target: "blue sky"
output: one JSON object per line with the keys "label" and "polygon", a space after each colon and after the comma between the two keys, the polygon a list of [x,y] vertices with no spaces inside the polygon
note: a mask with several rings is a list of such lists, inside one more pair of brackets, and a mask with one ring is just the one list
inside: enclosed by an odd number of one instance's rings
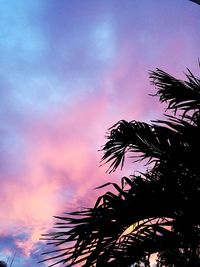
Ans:
{"label": "blue sky", "polygon": [[[98,151],[105,140],[105,133],[109,127],[121,119],[129,120],[133,119],[147,121],[158,118],[163,114],[158,99],[148,96],[155,91],[149,82],[148,72],[158,67],[182,79],[187,66],[198,76],[199,70],[198,66],[200,37],[199,33],[200,23],[200,8],[195,4],[186,0],[153,1],[145,0],[84,0],[43,0],[0,0],[0,168],[1,193],[0,232],[0,259],[6,260],[17,251],[14,266],[48,266],[44,264],[37,264],[40,255],[46,248],[44,242],[38,241],[42,233],[52,228],[54,215],[92,204],[99,193],[92,189],[96,186],[111,179],[117,181],[123,174],[119,171],[111,176],[105,173],[105,167],[98,168],[101,155]],[[127,165],[123,173],[131,171]]]}

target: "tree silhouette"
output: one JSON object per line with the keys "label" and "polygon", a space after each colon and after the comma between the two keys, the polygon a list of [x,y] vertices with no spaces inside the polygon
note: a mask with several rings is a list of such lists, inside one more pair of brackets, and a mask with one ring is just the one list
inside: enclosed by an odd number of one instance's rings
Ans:
{"label": "tree silhouette", "polygon": [[53,251],[43,254],[48,256],[43,261],[50,259],[55,261],[48,266],[52,266],[63,263],[67,266],[94,266],[98,267],[107,266],[123,267],[134,266],[150,266],[150,256],[154,253],[158,253],[158,259],[157,266],[195,267],[200,265],[199,247],[200,235],[200,224],[198,204],[200,200],[200,164],[198,156],[200,149],[200,79],[196,77],[188,70],[185,80],[180,80],[159,69],[150,73],[150,79],[156,89],[156,95],[161,103],[165,102],[167,107],[164,119],[153,121],[149,124],[144,122],[122,120],[109,129],[106,143],[103,147],[103,162],[109,164],[109,172],[115,171],[119,166],[123,167],[126,153],[130,153],[135,160],[145,161],[147,168],[145,172],[121,178],[121,185],[114,183],[108,183],[99,187],[106,187],[110,185],[116,190],[114,194],[112,189],[98,198],[94,207],[75,212],[69,213],[65,216],[57,216],[56,231],[44,235],[44,239],[56,247]]}

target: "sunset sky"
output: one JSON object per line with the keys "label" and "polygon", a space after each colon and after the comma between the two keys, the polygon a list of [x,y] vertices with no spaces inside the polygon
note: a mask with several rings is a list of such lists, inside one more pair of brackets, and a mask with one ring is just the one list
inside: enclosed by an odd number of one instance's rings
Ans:
{"label": "sunset sky", "polygon": [[95,187],[109,181],[119,181],[123,174],[130,175],[137,166],[127,164],[123,171],[118,170],[112,175],[105,173],[107,166],[99,167],[102,154],[99,150],[106,140],[105,136],[108,128],[121,119],[149,121],[161,117],[163,110],[157,98],[148,96],[156,91],[149,81],[149,71],[158,67],[182,79],[187,66],[195,75],[199,76],[200,42],[200,6],[187,0],[13,0],[0,0],[0,181],[1,185],[0,204],[0,259],[5,261],[16,252],[15,262],[12,267],[44,267],[48,264],[37,264],[41,253],[46,250],[45,242],[39,241],[41,234],[52,228],[54,220],[53,216],[92,205],[99,194]]}

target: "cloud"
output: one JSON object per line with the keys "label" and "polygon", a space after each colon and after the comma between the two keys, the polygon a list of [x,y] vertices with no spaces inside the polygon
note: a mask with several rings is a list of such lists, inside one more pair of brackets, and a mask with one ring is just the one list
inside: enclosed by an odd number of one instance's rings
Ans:
{"label": "cloud", "polygon": [[[53,226],[53,215],[90,205],[103,190],[94,191],[93,188],[109,180],[115,181],[127,172],[117,172],[111,176],[105,174],[106,167],[99,168],[99,161],[102,155],[98,150],[105,141],[105,134],[108,128],[120,119],[149,121],[158,117],[162,112],[158,100],[147,95],[156,91],[149,85],[148,71],[160,67],[174,74],[194,65],[194,60],[198,53],[199,40],[197,19],[198,11],[191,17],[194,11],[193,7],[186,9],[179,0],[174,5],[162,5],[147,1],[122,2],[110,1],[100,1],[94,5],[92,1],[74,1],[71,5],[66,1],[40,1],[12,2],[3,1],[1,5],[2,25],[0,47],[1,52],[0,87],[0,151],[1,207],[0,217],[1,225],[0,239],[2,251],[8,251],[7,256],[15,249],[26,257],[18,257],[18,266],[32,266],[30,262],[43,247],[39,240],[41,234]],[[177,12],[183,14],[178,19]]]}
{"label": "cloud", "polygon": [[[46,113],[36,120],[29,121],[26,119],[19,124],[21,130],[16,133],[16,125],[12,127],[8,124],[8,128],[12,129],[12,134],[8,142],[3,144],[5,152],[10,152],[12,147],[12,153],[3,164],[5,171],[1,174],[2,186],[1,200],[4,204],[1,210],[0,218],[2,230],[9,236],[15,237],[15,246],[26,255],[29,255],[43,232],[50,228],[53,224],[53,215],[59,214],[67,210],[71,210],[76,207],[89,205],[99,193],[92,189],[107,180],[107,175],[104,174],[105,168],[98,168],[101,155],[97,151],[105,141],[104,135],[107,129],[116,119],[120,115],[112,112],[120,102],[115,102],[109,88],[103,88],[98,95],[92,92],[78,99],[76,105],[66,107],[62,105]],[[17,237],[15,233],[24,233],[26,238]],[[3,153],[1,158],[5,158],[5,153]],[[135,113],[138,107],[135,104]],[[121,94],[116,92],[119,98]],[[104,86],[104,78],[103,83],[99,86]],[[127,109],[127,114],[131,110]],[[111,78],[115,81],[114,77]]]}
{"label": "cloud", "polygon": [[[2,232],[15,238],[15,243],[16,247],[23,250],[26,255],[30,254],[31,250],[38,241],[42,233],[53,225],[53,221],[52,216],[78,205],[77,201],[86,196],[88,190],[93,188],[99,175],[97,171],[99,158],[98,160],[96,141],[101,134],[91,133],[93,126],[97,132],[99,127],[98,123],[102,123],[102,116],[105,104],[96,99],[95,103],[88,101],[81,104],[80,109],[74,108],[65,111],[63,110],[55,114],[45,117],[34,123],[32,122],[23,126],[23,133],[22,137],[24,141],[19,154],[15,153],[11,159],[4,163],[4,168],[8,170],[1,177],[1,202],[5,204],[1,207],[0,219]],[[11,164],[15,158],[17,162],[22,164],[21,168],[17,168]],[[26,238],[17,237],[15,233],[25,233]],[[12,139],[8,147],[14,143],[16,139]],[[93,192],[85,203],[92,199]]]}

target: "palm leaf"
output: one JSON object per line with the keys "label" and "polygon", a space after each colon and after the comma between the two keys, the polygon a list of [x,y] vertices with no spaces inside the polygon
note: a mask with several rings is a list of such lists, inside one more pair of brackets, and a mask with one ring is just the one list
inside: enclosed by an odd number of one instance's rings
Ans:
{"label": "palm leaf", "polygon": [[200,107],[200,80],[192,74],[189,68],[186,76],[188,80],[184,81],[178,79],[159,69],[150,73],[150,77],[157,90],[157,95],[159,96],[160,102],[168,102],[168,109],[172,109],[176,112],[177,110],[181,111],[182,109],[184,115],[190,111],[198,111]]}
{"label": "palm leaf", "polygon": [[[120,188],[114,184],[117,194],[108,192],[98,199],[94,208],[74,213],[71,213],[71,217],[57,217],[62,221],[55,226],[59,229],[64,227],[66,230],[69,224],[71,228],[66,232],[61,231],[49,234],[50,240],[54,240],[57,247],[64,243],[75,242],[74,246],[64,249],[66,250],[57,256],[63,258],[60,262],[72,262],[67,265],[72,266],[78,263],[82,263],[84,267],[97,263],[101,266],[109,266],[123,261],[126,267],[126,262],[133,263],[145,256],[144,252],[152,253],[158,251],[162,243],[163,245],[163,251],[171,242],[169,236],[171,233],[167,234],[168,230],[164,227],[169,226],[174,227],[173,223],[177,216],[182,213],[181,207],[183,206],[185,195],[181,196],[185,189],[179,186],[175,179],[171,179],[171,185],[165,186],[165,191],[162,190],[166,180],[161,175],[159,179],[151,180],[145,179],[139,176],[130,179],[126,178],[126,182],[127,186],[124,188]],[[125,237],[122,236],[124,231],[131,225],[135,225],[134,230]],[[187,206],[191,207],[194,203],[187,200]],[[194,185],[192,196],[198,188]],[[174,242],[178,238],[172,234]],[[190,181],[184,185],[189,188]],[[179,239],[176,244],[181,244]],[[61,251],[52,251],[54,253]],[[172,205],[175,201],[176,205]],[[182,227],[178,226],[179,230]]]}
{"label": "palm leaf", "polygon": [[170,146],[169,139],[174,139],[175,136],[175,132],[166,127],[161,127],[157,125],[150,125],[146,123],[137,122],[135,121],[127,122],[123,120],[118,123],[111,128],[108,136],[107,137],[108,141],[103,147],[104,154],[102,158],[102,162],[106,163],[111,162],[109,172],[115,171],[117,167],[121,164],[121,167],[123,167],[125,155],[125,153],[130,152],[136,153],[134,156],[140,160],[145,159],[149,159],[150,162],[153,158],[159,160],[165,152]]}
{"label": "palm leaf", "polygon": [[[68,266],[75,266],[79,264],[84,267],[94,266],[99,267],[105,266],[109,267],[113,266],[126,267],[136,263],[143,263],[149,266],[149,257],[152,253],[160,252],[161,258],[170,250],[177,251],[193,252],[198,262],[196,253],[200,246],[200,222],[198,209],[193,207],[200,202],[200,168],[198,155],[200,150],[200,81],[188,69],[187,81],[181,81],[158,69],[151,73],[151,79],[157,89],[157,94],[162,102],[167,102],[168,108],[175,112],[180,110],[180,116],[165,115],[166,120],[158,120],[150,124],[134,121],[129,122],[122,120],[109,129],[108,140],[102,149],[104,154],[102,159],[103,163],[110,163],[109,172],[114,171],[119,165],[123,166],[126,153],[130,152],[138,160],[148,160],[148,164],[153,162],[145,172],[121,179],[121,185],[114,183],[106,183],[98,188],[111,186],[112,190],[108,191],[97,199],[94,207],[56,217],[55,230],[43,236],[44,240],[56,248],[43,254],[48,257],[42,261],[55,260],[50,266],[61,264]],[[193,264],[185,266],[196,266]]]}

